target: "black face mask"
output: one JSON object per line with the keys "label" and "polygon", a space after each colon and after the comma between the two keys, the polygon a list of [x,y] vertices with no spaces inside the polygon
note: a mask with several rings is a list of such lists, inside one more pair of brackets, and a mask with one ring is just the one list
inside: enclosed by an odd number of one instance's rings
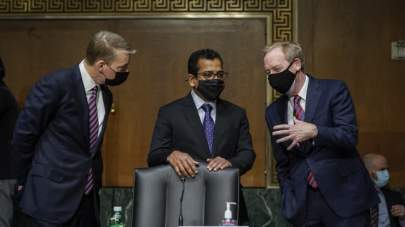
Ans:
{"label": "black face mask", "polygon": [[296,75],[297,74],[292,73],[289,69],[294,61],[289,64],[289,65],[284,71],[277,73],[272,74],[268,74],[268,79],[270,86],[278,92],[284,94],[288,92],[292,85],[295,79]]}
{"label": "black face mask", "polygon": [[213,101],[217,99],[219,97],[223,90],[225,86],[224,81],[219,79],[212,79],[210,80],[199,80],[198,86],[196,89],[205,99],[209,101]]}
{"label": "black face mask", "polygon": [[115,72],[115,78],[113,79],[107,79],[105,80],[105,84],[111,86],[116,86],[121,84],[127,80],[129,73],[130,72]]}

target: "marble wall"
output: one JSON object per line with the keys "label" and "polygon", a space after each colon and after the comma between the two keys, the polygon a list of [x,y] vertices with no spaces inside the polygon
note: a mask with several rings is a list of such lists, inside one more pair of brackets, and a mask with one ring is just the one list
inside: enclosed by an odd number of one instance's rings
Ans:
{"label": "marble wall", "polygon": [[[244,188],[243,191],[245,198],[250,220],[250,227],[292,227],[282,216],[280,212],[280,194],[279,189],[253,188]],[[133,193],[132,188],[103,188],[100,193],[101,201],[101,212],[102,227],[106,227],[108,219],[112,215],[113,206],[122,206],[125,218],[126,227],[131,227],[133,206]],[[405,199],[405,189],[400,190]]]}
{"label": "marble wall", "polygon": [[[248,209],[251,227],[291,227],[283,218],[280,213],[280,194],[278,189],[250,188],[244,188],[243,191]],[[113,206],[122,206],[125,218],[126,227],[131,227],[133,206],[133,193],[132,188],[103,188],[101,191],[101,212],[102,227],[107,227],[108,218],[111,217]]]}

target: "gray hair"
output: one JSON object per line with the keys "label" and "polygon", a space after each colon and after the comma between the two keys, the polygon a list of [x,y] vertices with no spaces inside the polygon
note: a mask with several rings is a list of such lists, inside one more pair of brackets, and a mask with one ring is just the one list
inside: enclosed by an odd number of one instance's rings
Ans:
{"label": "gray hair", "polygon": [[287,61],[290,62],[291,62],[296,58],[300,59],[302,67],[303,67],[305,63],[305,59],[304,54],[302,50],[302,48],[299,43],[293,42],[276,42],[269,46],[266,46],[263,51],[266,54],[277,48],[281,48],[281,49],[285,56]]}
{"label": "gray hair", "polygon": [[111,63],[115,58],[118,50],[123,50],[129,54],[133,54],[137,51],[130,47],[128,42],[124,38],[118,34],[109,31],[101,30],[94,34],[88,45],[86,53],[86,61],[92,66],[97,60],[101,59],[107,62],[107,63]]}
{"label": "gray hair", "polygon": [[368,153],[364,155],[363,156],[362,158],[365,166],[369,171],[373,170],[375,166],[374,166],[375,164],[374,163],[375,159],[380,158],[384,158],[384,159],[386,158],[382,155],[373,153]]}

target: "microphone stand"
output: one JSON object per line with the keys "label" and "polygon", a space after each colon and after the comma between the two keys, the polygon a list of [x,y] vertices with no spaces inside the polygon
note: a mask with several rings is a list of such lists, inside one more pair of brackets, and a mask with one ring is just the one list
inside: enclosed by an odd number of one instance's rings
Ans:
{"label": "microphone stand", "polygon": [[180,179],[182,183],[182,190],[180,200],[180,209],[178,222],[178,226],[183,226],[183,214],[182,212],[183,208],[182,206],[184,194],[185,188],[185,177],[181,177]]}

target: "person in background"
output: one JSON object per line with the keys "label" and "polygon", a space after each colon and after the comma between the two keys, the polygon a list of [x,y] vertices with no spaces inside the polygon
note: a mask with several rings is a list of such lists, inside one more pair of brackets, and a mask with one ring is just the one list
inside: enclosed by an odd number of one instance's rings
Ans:
{"label": "person in background", "polygon": [[264,67],[271,87],[282,95],[267,107],[265,116],[271,135],[271,141],[276,162],[276,170],[282,196],[282,213],[288,220],[296,226],[317,227],[364,227],[370,225],[370,218],[369,209],[378,203],[377,194],[359,155],[356,148],[357,140],[357,127],[356,116],[352,99],[349,90],[343,81],[318,79],[304,72],[305,60],[301,45],[291,42],[279,42],[265,48]]}
{"label": "person in background", "polygon": [[11,141],[14,128],[18,113],[18,106],[15,98],[5,83],[4,80],[6,69],[0,56],[0,158],[0,226],[5,227],[10,227],[13,215],[13,210],[14,210],[12,198],[14,194],[14,190],[16,182],[16,175],[12,160]]}
{"label": "person in background", "polygon": [[[173,167],[179,176],[192,177],[197,174],[197,166],[199,162],[208,162],[207,168],[211,171],[218,171],[231,167],[238,168],[241,175],[248,171],[254,163],[255,155],[249,130],[249,125],[245,110],[219,97],[224,88],[227,74],[223,69],[223,60],[219,53],[211,49],[202,49],[194,52],[190,55],[188,62],[188,81],[191,91],[187,96],[177,100],[160,108],[153,134],[148,160],[149,166],[169,164]],[[240,192],[240,200],[239,224],[248,225],[248,216],[242,192]]]}
{"label": "person in background", "polygon": [[79,64],[72,67],[54,72],[42,78],[34,85],[27,98],[23,109],[17,120],[12,143],[18,170],[18,193],[22,195],[19,204],[21,211],[32,221],[32,226],[61,227],[91,227],[100,226],[99,219],[99,190],[101,186],[102,164],[101,148],[112,102],[112,94],[108,87],[122,84],[127,78],[129,73],[128,68],[131,55],[135,53],[123,37],[110,31],[99,31],[93,35],[87,47],[86,56]]}
{"label": "person in background", "polygon": [[383,155],[378,154],[368,153],[363,156],[363,160],[366,167],[367,168],[371,178],[375,184],[378,194],[380,201],[378,205],[378,227],[405,227],[405,203],[400,192],[394,191],[389,187],[389,178],[390,180],[389,168],[387,160]]}

